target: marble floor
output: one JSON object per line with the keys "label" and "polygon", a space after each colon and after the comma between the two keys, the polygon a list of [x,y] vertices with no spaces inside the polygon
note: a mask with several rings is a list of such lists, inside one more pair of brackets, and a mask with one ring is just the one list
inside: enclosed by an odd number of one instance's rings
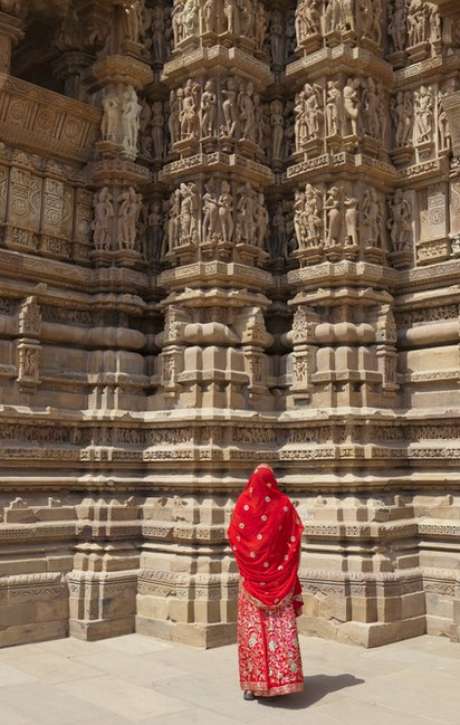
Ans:
{"label": "marble floor", "polygon": [[327,725],[460,725],[460,646],[444,639],[426,636],[377,649],[369,650],[308,637],[301,637],[306,690],[301,694],[271,700],[243,702],[237,679],[236,647],[232,646],[208,651],[158,641],[139,635],[130,635],[100,642],[90,643],[69,639],[9,648],[0,650],[0,723],[4,725],[125,725],[132,723],[159,725],[234,725],[238,723]]}

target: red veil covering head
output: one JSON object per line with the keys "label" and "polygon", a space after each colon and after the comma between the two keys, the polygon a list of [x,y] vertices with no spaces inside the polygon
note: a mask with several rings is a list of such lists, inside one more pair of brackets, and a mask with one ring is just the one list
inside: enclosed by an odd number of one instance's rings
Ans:
{"label": "red veil covering head", "polygon": [[262,606],[268,608],[275,608],[292,596],[297,616],[301,612],[302,607],[301,588],[297,573],[300,555],[300,548],[303,525],[290,499],[279,490],[273,471],[269,466],[262,465],[255,470],[237,501],[228,530],[228,535],[242,579],[244,589]]}

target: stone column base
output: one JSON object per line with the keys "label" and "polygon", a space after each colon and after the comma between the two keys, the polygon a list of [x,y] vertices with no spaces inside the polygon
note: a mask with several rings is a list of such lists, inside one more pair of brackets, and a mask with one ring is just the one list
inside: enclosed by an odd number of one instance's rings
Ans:
{"label": "stone column base", "polygon": [[208,649],[234,643],[236,642],[236,623],[226,624],[218,624],[202,625],[194,624],[176,623],[136,616],[136,633],[142,634],[169,641],[179,642],[193,646]]}
{"label": "stone column base", "polygon": [[86,622],[70,620],[69,625],[69,635],[78,639],[89,641],[93,641],[130,634],[135,631],[135,624],[133,615],[123,618],[112,620],[99,620]]}
{"label": "stone column base", "polygon": [[396,622],[378,623],[370,623],[348,622],[337,624],[314,617],[303,616],[298,620],[299,633],[311,636],[316,636],[347,644],[354,644],[371,648],[426,634],[426,616],[422,614],[415,617]]}

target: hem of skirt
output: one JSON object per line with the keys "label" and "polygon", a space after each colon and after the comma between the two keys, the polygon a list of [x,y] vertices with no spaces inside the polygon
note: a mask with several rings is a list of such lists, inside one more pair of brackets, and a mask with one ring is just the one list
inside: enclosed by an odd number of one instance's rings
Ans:
{"label": "hem of skirt", "polygon": [[241,689],[245,691],[248,690],[252,692],[256,697],[271,697],[296,693],[304,691],[304,683],[295,683],[288,685],[266,689],[260,688],[256,683],[246,682],[241,682]]}

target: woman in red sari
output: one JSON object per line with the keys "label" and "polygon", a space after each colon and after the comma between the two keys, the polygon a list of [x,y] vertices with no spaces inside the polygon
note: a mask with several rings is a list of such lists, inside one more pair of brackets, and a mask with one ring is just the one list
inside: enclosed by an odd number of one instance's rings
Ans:
{"label": "woman in red sari", "polygon": [[298,570],[303,525],[289,498],[279,490],[273,471],[268,465],[261,465],[254,471],[236,504],[228,531],[228,536],[241,576],[238,610],[238,642],[240,681],[246,699],[253,699],[258,696],[268,697],[302,691],[304,685],[296,619],[302,612],[302,601]]}

